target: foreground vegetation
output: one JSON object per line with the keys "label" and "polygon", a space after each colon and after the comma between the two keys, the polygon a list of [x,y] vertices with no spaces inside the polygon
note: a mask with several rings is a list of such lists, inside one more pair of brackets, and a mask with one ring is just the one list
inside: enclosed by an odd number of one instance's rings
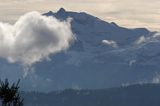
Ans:
{"label": "foreground vegetation", "polygon": [[23,100],[20,95],[19,92],[19,84],[20,80],[16,83],[12,83],[14,84],[10,85],[7,79],[5,81],[1,81],[0,79],[0,98],[1,102],[0,105],[5,106],[23,106]]}

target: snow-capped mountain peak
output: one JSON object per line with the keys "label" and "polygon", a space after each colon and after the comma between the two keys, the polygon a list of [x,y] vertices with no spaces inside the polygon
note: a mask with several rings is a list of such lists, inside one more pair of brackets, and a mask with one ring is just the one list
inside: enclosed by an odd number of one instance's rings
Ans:
{"label": "snow-capped mountain peak", "polygon": [[[160,67],[159,68],[160,56],[159,47],[160,44],[157,38],[153,38],[154,33],[145,28],[139,28],[131,29],[122,27],[117,24],[113,22],[107,22],[100,19],[84,12],[71,12],[62,8],[56,12],[51,11],[42,15],[48,16],[55,17],[62,21],[66,20],[68,18],[72,18],[71,26],[72,30],[76,36],[77,39],[67,52],[60,53],[55,56],[50,56],[50,61],[45,61],[35,64],[33,68],[34,71],[22,82],[27,86],[24,86],[25,89],[37,89],[40,85],[42,90],[48,90],[70,88],[76,86],[83,88],[103,88],[117,86],[127,83],[139,83],[144,81],[151,82],[154,77],[158,76],[159,71]],[[1,67],[0,72],[3,72],[4,74],[0,76],[5,76],[10,69],[8,66],[12,66],[12,70],[21,70],[18,65],[14,65],[8,64],[3,61],[2,60],[0,65]],[[36,87],[29,86],[36,82]],[[42,82],[46,84],[42,87]],[[18,74],[22,71],[17,71]],[[149,40],[152,39],[152,42]]]}

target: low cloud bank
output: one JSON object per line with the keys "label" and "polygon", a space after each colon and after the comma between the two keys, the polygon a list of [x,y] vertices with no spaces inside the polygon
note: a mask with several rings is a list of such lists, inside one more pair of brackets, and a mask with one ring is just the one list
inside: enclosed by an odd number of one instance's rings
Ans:
{"label": "low cloud bank", "polygon": [[50,54],[55,54],[68,48],[69,48],[71,42],[74,41],[75,37],[71,30],[70,19],[67,20],[62,22],[57,19],[53,17],[49,17],[43,16],[40,13],[36,12],[30,12],[21,17],[20,18],[14,25],[11,25],[7,23],[4,23],[0,22],[0,58],[4,58],[8,60],[9,62],[13,63],[18,62],[24,65],[30,65],[48,58]]}
{"label": "low cloud bank", "polygon": [[114,48],[118,48],[118,46],[116,42],[111,40],[102,40],[102,43],[106,45],[110,46]]}

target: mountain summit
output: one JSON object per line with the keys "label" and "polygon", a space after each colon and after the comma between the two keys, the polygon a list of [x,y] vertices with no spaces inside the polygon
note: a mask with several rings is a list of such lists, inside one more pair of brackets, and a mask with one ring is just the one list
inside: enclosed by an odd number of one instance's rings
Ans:
{"label": "mountain summit", "polygon": [[[89,40],[91,36],[96,40],[99,40],[94,42],[95,44],[96,42],[98,43],[104,39],[113,40],[120,44],[125,45],[122,43],[127,43],[127,45],[134,42],[139,37],[142,35],[147,36],[150,34],[150,31],[144,28],[129,29],[118,26],[117,24],[113,22],[109,23],[102,20],[94,16],[88,14],[84,12],[79,12],[81,13],[67,11],[63,8],[59,8],[61,9],[56,13],[52,13],[52,14],[49,12],[44,14],[44,15],[49,16],[53,16],[61,20],[65,20],[68,18],[72,18],[73,20],[71,24],[73,30],[77,36],[78,38],[83,36],[87,38],[82,40]],[[79,33],[83,33],[84,34],[79,34]],[[91,43],[93,40],[92,38],[92,40]],[[86,35],[87,33],[87,37]],[[82,39],[81,37],[80,39]]]}
{"label": "mountain summit", "polygon": [[[38,63],[33,66],[33,73],[30,73],[22,82],[24,89],[47,91],[56,89],[75,88],[88,88],[92,89],[103,88],[118,86],[125,84],[130,84],[142,82],[156,82],[158,81],[160,57],[160,50],[159,52],[160,43],[158,37],[154,37],[154,32],[150,32],[150,31],[144,28],[139,28],[131,29],[122,27],[113,22],[107,22],[100,19],[94,16],[88,14],[84,12],[75,12],[67,11],[62,8],[55,13],[51,11],[42,15],[46,16],[55,17],[62,21],[66,20],[68,18],[72,18],[71,26],[72,30],[76,36],[76,40],[72,46],[66,52],[60,53],[55,56],[50,56],[50,61],[45,61]],[[0,72],[5,74],[0,74],[0,76],[6,76],[9,72],[11,66],[12,70],[22,70],[18,65],[9,64],[1,60],[1,67]],[[14,79],[17,78],[17,75],[21,75],[20,71],[16,73],[9,74],[9,77]],[[44,83],[46,85],[41,85]]]}
{"label": "mountain summit", "polygon": [[67,11],[63,8],[60,8],[58,12],[56,13],[62,14],[66,12]]}

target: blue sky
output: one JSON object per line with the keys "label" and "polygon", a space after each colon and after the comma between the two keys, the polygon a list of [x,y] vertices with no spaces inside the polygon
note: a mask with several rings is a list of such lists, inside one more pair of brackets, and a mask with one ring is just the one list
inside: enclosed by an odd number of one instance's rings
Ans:
{"label": "blue sky", "polygon": [[160,0],[4,0],[0,0],[0,20],[4,22],[14,23],[20,16],[27,12],[32,11],[38,11],[42,13],[45,12],[50,11],[48,10],[57,11],[60,7],[64,7],[66,10],[79,11],[84,11],[96,16],[102,19],[110,22],[113,21],[119,24],[119,25],[131,28],[138,27],[145,27],[150,29],[151,30],[155,30],[159,31],[160,29],[159,25],[160,21]]}

